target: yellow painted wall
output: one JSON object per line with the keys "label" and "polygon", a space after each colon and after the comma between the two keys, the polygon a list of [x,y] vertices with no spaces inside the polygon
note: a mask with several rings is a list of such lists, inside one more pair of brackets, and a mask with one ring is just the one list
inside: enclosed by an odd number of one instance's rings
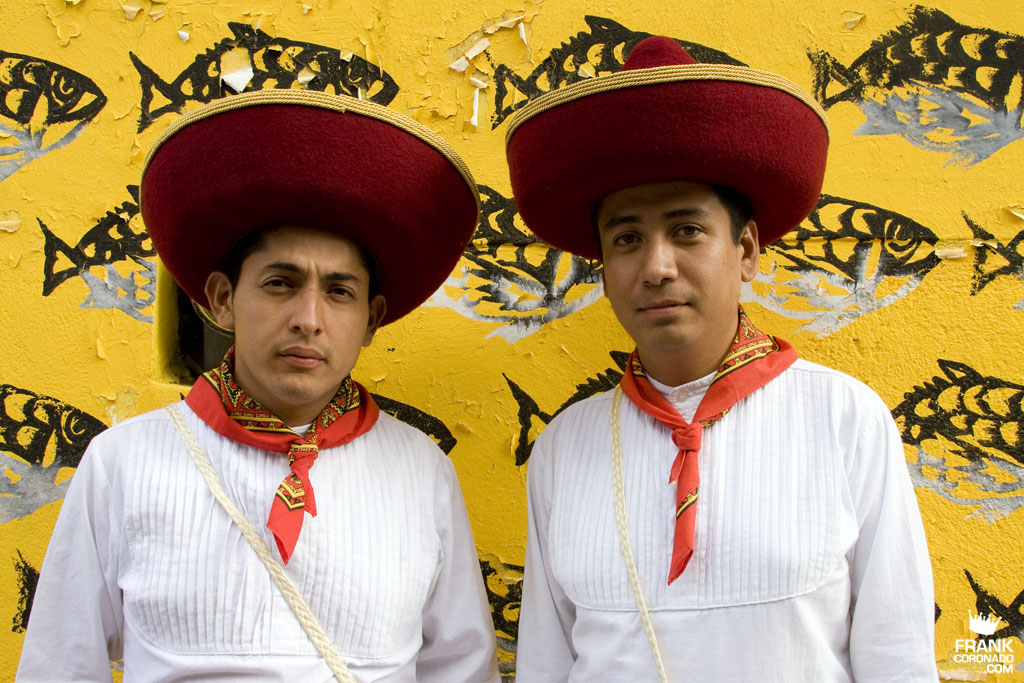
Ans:
{"label": "yellow painted wall", "polygon": [[[1019,345],[1024,322],[1024,212],[1022,114],[1024,7],[1017,3],[935,1],[926,12],[885,0],[802,2],[696,0],[684,3],[494,1],[353,2],[349,0],[124,0],[20,0],[0,4],[0,95],[0,307],[4,351],[0,356],[0,526],[0,679],[13,677],[21,644],[19,600],[42,560],[71,468],[98,420],[107,424],[175,401],[183,390],[165,368],[157,339],[170,338],[166,281],[155,305],[152,258],[128,186],[137,184],[145,151],[175,116],[158,116],[140,132],[139,115],[168,104],[167,92],[176,92],[193,109],[204,82],[216,84],[234,23],[264,32],[277,48],[248,50],[257,70],[308,43],[347,62],[379,65],[399,87],[389,106],[413,116],[450,140],[486,188],[484,222],[457,273],[427,306],[384,330],[362,357],[354,374],[374,392],[415,407],[442,421],[457,442],[450,454],[458,471],[504,638],[513,635],[526,525],[520,414],[531,439],[582,384],[618,371],[610,352],[632,348],[605,301],[596,297],[593,266],[529,243],[518,254],[514,239],[528,240],[512,206],[502,147],[508,120],[497,114],[542,91],[602,70],[601,57],[621,63],[622,43],[653,32],[704,46],[748,65],[779,72],[811,91],[827,69],[830,85],[819,91],[832,121],[832,144],[818,226],[808,223],[808,240],[769,249],[745,304],[758,325],[792,341],[802,356],[843,370],[873,386],[899,418],[929,540],[938,609],[935,650],[941,670],[987,679],[954,659],[957,639],[972,638],[967,612],[993,611],[1003,618],[996,636],[1011,638],[1017,666],[1024,661],[1024,425],[1024,374]],[[990,681],[1024,680],[1024,669],[987,676]],[[57,242],[83,246],[76,266]],[[168,85],[144,80],[130,55]],[[448,66],[478,49],[464,73]],[[555,299],[535,306],[538,291],[555,292]],[[181,84],[174,79],[194,65],[198,69]],[[96,244],[128,250],[96,254]]]}

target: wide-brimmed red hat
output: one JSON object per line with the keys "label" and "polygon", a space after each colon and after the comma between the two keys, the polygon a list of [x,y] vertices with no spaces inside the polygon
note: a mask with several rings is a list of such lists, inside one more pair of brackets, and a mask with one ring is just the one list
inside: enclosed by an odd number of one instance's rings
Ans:
{"label": "wide-brimmed red hat", "polygon": [[512,119],[505,140],[514,200],[525,223],[540,238],[561,249],[595,259],[601,255],[591,212],[601,199],[618,190],[651,183],[685,180],[727,186],[745,195],[752,206],[761,244],[768,244],[795,227],[813,210],[821,190],[828,145],[828,123],[823,109],[807,93],[781,76],[740,66],[697,63],[674,39],[654,36],[635,45],[621,71],[552,91],[524,106]]}
{"label": "wide-brimmed red hat", "polygon": [[182,117],[160,136],[147,157],[139,190],[142,218],[164,265],[189,297],[202,306],[208,306],[203,287],[210,273],[221,268],[226,255],[239,238],[257,229],[282,226],[312,227],[332,231],[364,246],[376,260],[379,291],[387,300],[386,324],[404,316],[428,298],[454,269],[477,223],[479,200],[476,185],[466,164],[440,136],[405,116],[372,102],[314,91],[264,90],[219,99]]}

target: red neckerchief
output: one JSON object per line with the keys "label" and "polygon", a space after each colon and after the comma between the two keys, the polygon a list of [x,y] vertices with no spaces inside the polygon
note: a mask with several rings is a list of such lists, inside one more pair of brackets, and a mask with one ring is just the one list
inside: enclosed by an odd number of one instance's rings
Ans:
{"label": "red neckerchief", "polygon": [[304,438],[245,392],[235,381],[233,375],[234,347],[230,347],[220,366],[197,378],[186,399],[186,404],[215,432],[236,442],[264,449],[288,454],[291,471],[278,486],[266,527],[272,531],[284,564],[289,561],[303,524],[303,511],[316,516],[315,497],[309,473],[320,449],[342,445],[368,431],[375,424],[380,411],[366,389],[349,377],[345,378],[334,397],[315,420]]}
{"label": "red neckerchief", "polygon": [[672,557],[668,581],[669,585],[683,572],[693,554],[697,497],[699,488],[698,454],[701,447],[703,429],[720,419],[739,401],[763,386],[780,374],[798,358],[791,344],[758,331],[740,307],[737,333],[723,361],[695,413],[693,422],[688,424],[648,379],[636,351],[632,353],[620,384],[624,394],[642,411],[672,430],[671,438],[679,450],[671,469],[669,484],[676,484],[676,518]]}

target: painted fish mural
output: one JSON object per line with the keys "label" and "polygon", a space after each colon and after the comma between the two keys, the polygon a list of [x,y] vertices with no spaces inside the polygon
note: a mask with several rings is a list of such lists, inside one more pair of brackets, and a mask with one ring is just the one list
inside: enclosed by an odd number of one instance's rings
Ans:
{"label": "painted fish mural", "polygon": [[457,442],[447,425],[440,419],[408,404],[378,394],[372,393],[371,395],[381,411],[388,413],[397,419],[418,429],[425,434],[431,437],[446,454],[450,454]]}
{"label": "painted fish mural", "polygon": [[107,213],[72,246],[54,234],[41,219],[37,219],[44,236],[44,266],[43,295],[48,296],[61,284],[74,277],[82,277],[89,289],[89,295],[81,305],[82,308],[117,309],[140,321],[152,322],[154,318],[142,312],[154,303],[156,292],[156,264],[151,258],[156,253],[148,234],[139,222],[133,225],[132,219],[139,213],[137,185],[127,186],[131,198]]}
{"label": "painted fish mural", "polygon": [[[653,34],[633,31],[610,19],[588,15],[583,17],[590,30],[579,32],[551,51],[528,76],[522,77],[505,64],[494,65],[495,98],[492,128],[496,127],[529,101],[545,93],[594,76],[618,71],[634,45]],[[725,53],[696,43],[677,40],[698,62],[743,65]]]}
{"label": "painted fish mural", "polygon": [[142,91],[138,131],[143,131],[157,119],[167,114],[181,113],[188,102],[206,103],[234,92],[223,84],[221,78],[221,60],[224,55],[238,48],[247,49],[254,73],[245,91],[275,88],[288,89],[309,78],[302,88],[361,97],[382,105],[390,103],[398,93],[398,86],[392,77],[378,66],[350,53],[317,44],[273,37],[258,29],[243,23],[231,22],[228,26],[233,35],[222,40],[196,57],[194,61],[170,82],[165,81],[132,52],[129,56],[139,74]]}
{"label": "painted fish mural", "polygon": [[983,375],[964,363],[939,359],[938,364],[943,374],[906,393],[903,401],[891,411],[901,431],[904,444],[917,449],[916,461],[908,462],[915,487],[931,490],[946,500],[974,508],[973,514],[992,522],[1024,506],[1024,385],[995,377]]}
{"label": "painted fish mural", "polygon": [[874,41],[869,48],[846,67],[826,52],[812,49],[807,52],[814,71],[814,95],[827,109],[843,101],[856,104],[867,118],[854,135],[899,135],[919,148],[949,154],[951,163],[969,165],[981,162],[1009,143],[1024,137],[1021,127],[1023,108],[1020,79],[1024,78],[1024,37],[988,29],[963,26],[937,9],[915,7],[907,22]]}
{"label": "painted fish mural", "polygon": [[480,563],[497,639],[499,670],[503,683],[515,683],[515,664],[519,614],[522,592],[523,566],[503,563],[497,556],[487,555]]}
{"label": "painted fish mural", "polygon": [[518,405],[518,419],[520,428],[515,445],[515,465],[520,466],[526,463],[529,458],[535,438],[543,428],[556,416],[571,405],[586,398],[615,388],[621,379],[629,353],[621,351],[609,351],[610,355],[615,365],[589,378],[575,387],[575,392],[570,396],[551,414],[541,410],[535,400],[506,375],[503,375]]}
{"label": "painted fish mural", "polygon": [[0,137],[8,138],[0,146],[0,181],[10,176],[21,167],[53,150],[64,146],[74,140],[105,106],[107,98],[97,85],[86,76],[64,66],[34,57],[0,50]]}
{"label": "painted fish mural", "polygon": [[6,475],[0,478],[0,524],[27,516],[39,507],[64,497],[71,473],[65,468],[76,468],[90,440],[107,427],[100,420],[62,401],[7,384],[0,384],[0,450]]}
{"label": "painted fish mural", "polygon": [[[983,587],[967,569],[964,572],[970,585],[976,596],[976,613],[998,616],[1002,620],[1001,625],[996,631],[985,638],[995,640],[1004,638],[1015,637],[1019,640],[1024,641],[1024,590],[1020,591],[1014,599],[1008,603],[1004,603],[992,593]],[[1024,669],[1018,666],[1016,670],[1020,671]]]}
{"label": "painted fish mural", "polygon": [[19,549],[13,563],[18,587],[18,602],[12,620],[12,632],[19,633],[24,633],[27,627],[33,599],[39,574],[39,570],[26,561]]}
{"label": "painted fish mural", "polygon": [[463,255],[464,265],[440,287],[425,305],[449,308],[473,320],[503,324],[486,336],[499,335],[509,342],[514,342],[538,330],[546,323],[564,317],[589,305],[602,295],[600,267],[598,263],[554,248],[541,242],[522,226],[513,200],[486,186],[480,186],[481,212],[478,228]]}
{"label": "painted fish mural", "polygon": [[[972,230],[976,239],[984,244],[974,250],[974,272],[971,294],[976,296],[988,285],[997,279],[1011,277],[1024,282],[1024,229],[1008,242],[1004,244],[995,239],[995,236],[972,221],[964,213],[964,218]],[[1017,310],[1024,310],[1024,297],[1013,306]]]}
{"label": "painted fish mural", "polygon": [[760,273],[754,282],[744,286],[742,300],[756,303],[780,315],[809,321],[798,331],[814,332],[820,337],[832,333],[860,317],[895,303],[919,285],[925,276],[941,262],[934,250],[939,238],[932,230],[903,215],[862,202],[822,194],[816,208],[802,225],[782,239],[768,246],[765,252],[772,262],[770,273]]}

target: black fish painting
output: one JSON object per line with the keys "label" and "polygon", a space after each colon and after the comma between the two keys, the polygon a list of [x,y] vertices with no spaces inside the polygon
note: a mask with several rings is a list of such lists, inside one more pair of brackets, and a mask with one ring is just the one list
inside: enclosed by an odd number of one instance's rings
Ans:
{"label": "black fish painting", "polygon": [[[974,276],[972,282],[971,295],[977,295],[995,280],[1010,277],[1024,282],[1024,229],[1005,244],[999,242],[994,235],[980,226],[963,214],[964,219],[970,227],[976,240],[983,242],[974,252]],[[1024,298],[1013,307],[1018,310],[1024,310]]]}
{"label": "black fish painting", "polygon": [[493,622],[496,634],[499,663],[499,670],[503,683],[513,683],[515,679],[515,662],[519,612],[522,594],[523,566],[503,563],[497,556],[490,555],[480,561]]}
{"label": "black fish painting", "polygon": [[515,465],[520,466],[526,463],[529,458],[536,435],[556,416],[571,405],[586,398],[615,388],[621,379],[629,353],[621,351],[611,351],[610,355],[616,367],[610,367],[594,376],[586,379],[583,383],[576,385],[574,393],[570,396],[552,413],[543,412],[532,397],[506,375],[503,375],[518,405],[518,420],[520,428],[515,447]]}
{"label": "black fish painting", "polygon": [[381,411],[389,414],[397,419],[418,429],[433,439],[446,454],[450,454],[457,442],[450,430],[442,420],[408,404],[376,394],[371,394]]}
{"label": "black fish painting", "polygon": [[106,428],[100,420],[60,400],[6,384],[0,384],[0,445],[6,477],[0,477],[0,524],[29,515],[39,507],[63,497],[69,480],[67,468],[76,468],[87,445],[94,436]]}
{"label": "black fish painting", "polygon": [[544,244],[522,226],[513,200],[486,186],[480,185],[481,211],[478,227],[463,255],[465,263],[425,305],[450,308],[471,319],[486,322],[499,322],[503,325],[490,333],[514,342],[540,329],[544,324],[578,311],[600,298],[602,292],[600,264]]}
{"label": "black fish painting", "polygon": [[74,140],[105,106],[107,98],[97,85],[89,78],[65,66],[27,55],[0,51],[0,134],[11,140],[0,146],[0,181],[8,177],[24,165]]}
{"label": "black fish painting", "polygon": [[[497,64],[494,70],[495,100],[492,128],[496,127],[529,101],[543,94],[590,77],[618,71],[634,46],[652,34],[633,31],[610,19],[588,15],[583,18],[590,29],[576,34],[549,53],[528,76],[523,77],[504,64]],[[698,62],[743,65],[723,52],[692,42],[677,40]]]}
{"label": "black fish painting", "polygon": [[907,22],[877,40],[848,66],[844,66],[824,51],[810,50],[808,54],[814,68],[814,95],[827,108],[849,101],[859,106],[868,120],[854,132],[858,135],[900,135],[919,148],[948,153],[953,163],[970,165],[985,160],[1004,146],[1024,136],[1020,125],[1024,107],[1020,85],[1024,74],[1024,37],[990,29],[966,27],[937,9],[915,7]]}
{"label": "black fish painting", "polygon": [[772,264],[769,274],[761,273],[744,291],[743,300],[757,303],[783,316],[809,320],[800,330],[827,336],[860,317],[895,303],[919,285],[925,276],[941,262],[934,249],[939,238],[932,230],[903,215],[862,202],[823,194],[815,210],[797,229],[767,247],[766,253]]}
{"label": "black fish painting", "polygon": [[[143,313],[155,300],[156,272],[155,262],[149,259],[156,253],[148,234],[141,225],[133,226],[132,219],[139,213],[137,185],[127,186],[131,198],[109,211],[72,246],[59,237],[40,219],[39,224],[44,236],[44,262],[43,295],[48,296],[61,284],[74,277],[80,277],[87,283],[90,294],[81,307],[117,309],[141,321],[152,322],[152,317]],[[114,264],[123,262],[129,265],[128,274],[122,274]]]}
{"label": "black fish painting", "polygon": [[294,87],[304,73],[310,79],[302,88],[360,97],[384,105],[391,103],[398,91],[398,86],[392,77],[378,66],[360,57],[317,44],[273,37],[257,28],[242,23],[232,22],[227,25],[233,34],[197,56],[195,60],[170,82],[165,81],[133,53],[129,55],[139,74],[142,91],[141,108],[138,130],[142,131],[160,117],[172,113],[181,113],[189,102],[206,103],[234,92],[221,82],[221,57],[238,47],[247,50],[252,64],[253,76],[245,91],[274,88],[285,89]]}
{"label": "black fish painting", "polygon": [[18,601],[12,621],[12,633],[24,633],[27,627],[33,599],[39,574],[39,570],[26,561],[19,549],[14,562],[14,566],[18,587]]}
{"label": "black fish painting", "polygon": [[1024,385],[995,377],[983,375],[964,363],[939,359],[938,364],[942,374],[906,393],[902,402],[891,411],[901,431],[904,443],[917,449],[917,461],[908,463],[916,487],[929,489],[949,501],[976,508],[974,513],[991,521],[1007,515],[1024,505]]}
{"label": "black fish painting", "polygon": [[1000,627],[986,639],[998,640],[1005,638],[1015,637],[1019,640],[1024,641],[1024,590],[1020,591],[1012,601],[1005,603],[981,585],[966,568],[964,572],[969,583],[976,596],[976,610],[978,614],[990,615],[1001,619]]}

